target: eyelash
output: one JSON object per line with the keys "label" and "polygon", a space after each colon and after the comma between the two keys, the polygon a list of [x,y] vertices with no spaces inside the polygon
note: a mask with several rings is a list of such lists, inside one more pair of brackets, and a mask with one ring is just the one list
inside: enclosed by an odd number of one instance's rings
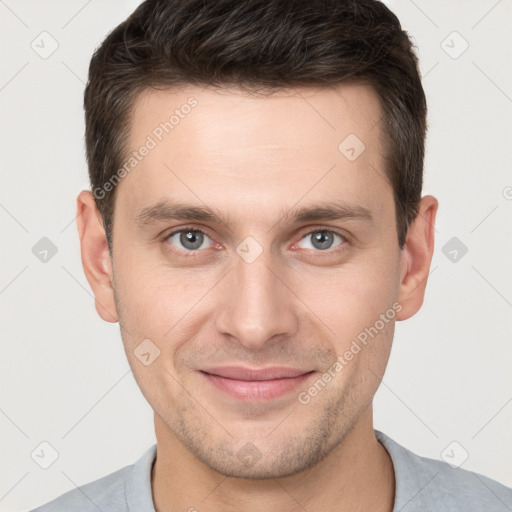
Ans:
{"label": "eyelash", "polygon": [[[349,236],[334,229],[316,228],[302,235],[299,240],[301,240],[307,236],[315,233],[322,232],[333,233],[341,237],[343,241],[341,244],[333,249],[328,249],[324,251],[319,250],[313,251],[319,253],[324,253],[329,255],[346,250],[346,246],[349,242]],[[190,226],[185,226],[165,234],[162,238],[162,242],[166,243],[169,238],[177,233],[191,231],[195,233],[201,233],[209,238],[209,235],[203,230],[199,228]],[[195,257],[203,250],[190,250],[185,252],[185,257]],[[182,251],[178,249],[172,249],[168,248],[169,251],[176,254],[182,255]],[[165,244],[168,246],[171,244]]]}

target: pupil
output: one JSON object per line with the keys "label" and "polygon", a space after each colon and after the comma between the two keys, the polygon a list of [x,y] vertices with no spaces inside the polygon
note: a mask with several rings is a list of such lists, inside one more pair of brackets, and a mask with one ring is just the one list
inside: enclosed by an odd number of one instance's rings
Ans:
{"label": "pupil", "polygon": [[182,233],[180,242],[186,247],[192,250],[198,249],[202,243],[202,234],[198,232],[191,231],[187,231]]}
{"label": "pupil", "polygon": [[318,242],[318,247],[316,248],[324,249],[329,248],[332,242],[332,233],[329,233],[325,231],[318,231],[314,236],[315,242]]}

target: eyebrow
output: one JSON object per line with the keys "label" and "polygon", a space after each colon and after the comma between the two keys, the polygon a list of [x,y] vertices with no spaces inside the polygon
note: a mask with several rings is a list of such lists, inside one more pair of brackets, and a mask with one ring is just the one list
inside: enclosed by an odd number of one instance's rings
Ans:
{"label": "eyebrow", "polygon": [[[203,222],[225,226],[229,225],[228,219],[219,212],[205,206],[198,206],[164,200],[151,206],[145,207],[136,212],[133,219],[138,226],[143,226],[171,220]],[[279,217],[281,222],[296,224],[311,221],[335,220],[352,219],[357,220],[372,221],[373,217],[369,209],[361,205],[345,205],[334,202],[327,202],[306,207],[284,210]]]}

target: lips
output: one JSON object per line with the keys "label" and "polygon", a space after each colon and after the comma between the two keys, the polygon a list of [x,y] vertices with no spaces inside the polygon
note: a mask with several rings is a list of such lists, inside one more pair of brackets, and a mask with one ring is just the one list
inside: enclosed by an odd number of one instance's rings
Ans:
{"label": "lips", "polygon": [[312,370],[305,370],[286,367],[270,367],[259,369],[252,369],[244,367],[215,367],[202,370],[203,372],[226,378],[247,381],[259,381],[286,378],[292,378],[309,372]]}
{"label": "lips", "polygon": [[214,388],[239,400],[248,401],[267,401],[288,394],[317,372],[309,370],[285,367],[270,367],[258,369],[253,369],[245,367],[233,367],[223,366],[204,369],[199,372]]}

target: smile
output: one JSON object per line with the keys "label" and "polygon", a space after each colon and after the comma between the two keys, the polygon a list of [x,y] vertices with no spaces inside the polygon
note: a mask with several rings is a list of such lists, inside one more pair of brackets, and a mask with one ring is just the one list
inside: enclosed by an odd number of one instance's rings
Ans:
{"label": "smile", "polygon": [[283,396],[295,390],[313,375],[316,371],[287,368],[267,368],[256,370],[240,367],[222,367],[198,371],[210,385],[226,394],[239,400],[248,401],[268,401]]}

